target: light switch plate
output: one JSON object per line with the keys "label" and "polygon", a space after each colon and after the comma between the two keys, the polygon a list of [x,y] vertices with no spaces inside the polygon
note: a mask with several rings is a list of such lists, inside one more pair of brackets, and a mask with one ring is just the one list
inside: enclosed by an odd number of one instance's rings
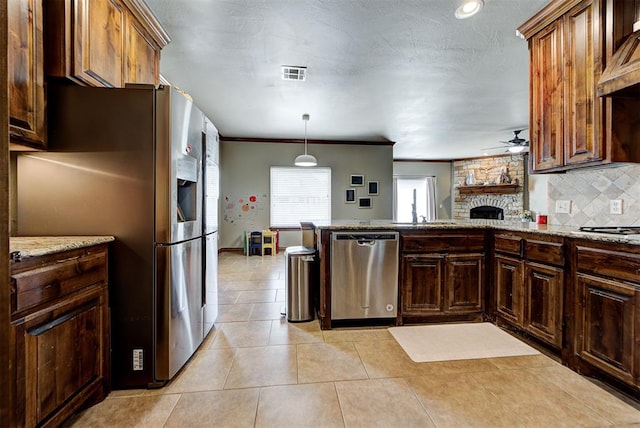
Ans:
{"label": "light switch plate", "polygon": [[622,200],[610,200],[610,214],[622,214]]}
{"label": "light switch plate", "polygon": [[556,213],[560,213],[569,214],[571,209],[571,201],[569,200],[557,200],[555,206],[555,211]]}

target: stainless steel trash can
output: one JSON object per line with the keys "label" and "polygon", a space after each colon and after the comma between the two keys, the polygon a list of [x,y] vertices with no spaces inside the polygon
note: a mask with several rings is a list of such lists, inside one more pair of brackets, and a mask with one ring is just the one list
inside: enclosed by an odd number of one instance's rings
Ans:
{"label": "stainless steel trash can", "polygon": [[294,247],[288,247],[285,251],[286,286],[285,291],[285,309],[287,320],[291,322],[296,322],[309,321],[314,319],[314,314],[311,290],[312,275],[314,271],[315,257],[315,249],[301,246]]}

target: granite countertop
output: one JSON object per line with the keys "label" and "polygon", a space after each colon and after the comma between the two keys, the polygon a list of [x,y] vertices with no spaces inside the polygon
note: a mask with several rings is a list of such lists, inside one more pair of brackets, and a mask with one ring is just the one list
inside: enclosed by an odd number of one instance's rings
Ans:
{"label": "granite countertop", "polygon": [[440,220],[424,223],[395,223],[391,220],[372,220],[368,221],[350,220],[339,220],[333,221],[329,224],[316,224],[316,228],[330,230],[418,230],[438,230],[464,228],[472,228],[527,232],[575,238],[581,238],[600,241],[636,245],[640,245],[640,235],[624,235],[604,234],[588,232],[581,232],[577,227],[540,224],[530,222],[478,219],[480,220]]}
{"label": "granite countertop", "polygon": [[39,237],[9,237],[9,243],[10,253],[19,252],[20,258],[40,256],[64,251],[74,249],[86,247],[98,244],[111,242],[116,239],[112,236],[43,236]]}

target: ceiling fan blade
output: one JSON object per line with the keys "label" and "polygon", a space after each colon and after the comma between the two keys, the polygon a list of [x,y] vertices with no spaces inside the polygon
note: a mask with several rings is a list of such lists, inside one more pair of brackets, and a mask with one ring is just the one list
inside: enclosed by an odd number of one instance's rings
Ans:
{"label": "ceiling fan blade", "polygon": [[506,147],[502,146],[495,146],[493,147],[483,148],[480,150],[486,150],[499,149],[503,149]]}

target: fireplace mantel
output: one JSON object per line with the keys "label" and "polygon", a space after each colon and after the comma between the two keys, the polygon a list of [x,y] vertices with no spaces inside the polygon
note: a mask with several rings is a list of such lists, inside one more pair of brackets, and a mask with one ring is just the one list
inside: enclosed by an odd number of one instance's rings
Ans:
{"label": "fireplace mantel", "polygon": [[520,184],[501,184],[499,185],[466,185],[458,187],[460,194],[502,194],[517,193]]}

